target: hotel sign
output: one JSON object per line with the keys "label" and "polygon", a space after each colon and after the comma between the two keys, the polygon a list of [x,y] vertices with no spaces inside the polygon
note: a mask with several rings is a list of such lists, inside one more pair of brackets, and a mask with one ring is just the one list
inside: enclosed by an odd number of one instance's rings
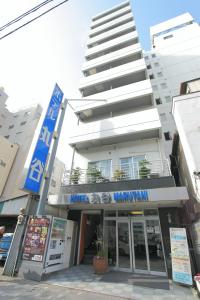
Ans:
{"label": "hotel sign", "polygon": [[128,191],[110,192],[95,193],[83,194],[72,194],[68,196],[68,200],[67,202],[71,204],[79,203],[90,204],[101,204],[122,203],[129,203],[140,202],[144,202],[148,201],[148,194],[147,190],[136,190],[132,191]]}

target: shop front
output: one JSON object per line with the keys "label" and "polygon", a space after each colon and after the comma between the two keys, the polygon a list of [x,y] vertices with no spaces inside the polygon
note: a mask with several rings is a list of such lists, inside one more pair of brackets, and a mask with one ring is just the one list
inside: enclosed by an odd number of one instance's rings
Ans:
{"label": "shop front", "polygon": [[96,193],[68,194],[63,194],[57,197],[53,196],[49,199],[50,204],[67,206],[68,212],[68,219],[75,221],[79,224],[79,229],[77,237],[75,258],[76,264],[92,264],[92,259],[97,254],[96,241],[101,234],[104,246],[104,253],[108,259],[109,269],[146,274],[169,276],[170,260],[170,251],[169,228],[182,226],[181,221],[179,217],[182,213],[183,203],[189,199],[185,188],[181,187],[166,188],[143,190],[123,191]]}

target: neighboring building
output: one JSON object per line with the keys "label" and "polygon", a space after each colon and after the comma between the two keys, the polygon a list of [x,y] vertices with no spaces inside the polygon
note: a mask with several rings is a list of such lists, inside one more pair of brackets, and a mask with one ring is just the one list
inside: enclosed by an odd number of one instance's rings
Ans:
{"label": "neighboring building", "polygon": [[176,129],[174,121],[171,113],[172,97],[179,94],[180,83],[200,77],[199,76],[200,70],[200,26],[192,17],[188,12],[184,14],[151,27],[150,30],[152,46],[152,50],[145,53],[144,55],[147,65],[147,69],[149,77],[151,80],[154,97],[154,102],[158,110],[160,116],[163,132],[163,137],[166,154],[169,156],[172,148],[172,139]]}
{"label": "neighboring building", "polygon": [[103,226],[104,237],[110,268],[162,275],[168,273],[170,277],[170,246],[169,227],[185,224],[184,215],[184,204],[189,198],[185,187],[176,187],[162,146],[162,130],[158,112],[154,105],[151,84],[147,74],[147,69],[131,9],[130,3],[126,1],[115,7],[96,16],[92,20],[85,56],[86,60],[82,68],[83,74],[80,85],[80,90],[82,94],[83,104],[75,108],[79,123],[70,140],[70,144],[74,149],[72,168],[69,172],[68,185],[61,187],[60,195],[50,197],[49,203],[68,209],[68,218],[79,223],[79,232],[76,251],[77,263],[91,263],[92,257],[96,253],[95,244],[96,235]]}
{"label": "neighboring building", "polygon": [[190,200],[187,204],[187,211],[189,220],[193,225],[194,241],[197,258],[196,262],[199,262],[199,269],[200,267],[200,126],[199,122],[200,108],[200,79],[197,79],[181,84],[181,91],[180,95],[173,98],[173,102],[172,113],[174,117],[177,128],[178,134],[175,135],[173,146],[172,158],[172,170],[176,179],[177,185],[186,185],[188,189]]}
{"label": "neighboring building", "polygon": [[1,196],[8,178],[14,161],[19,147],[17,144],[13,144],[11,143],[5,138],[1,136],[0,137],[0,196]]}
{"label": "neighboring building", "polygon": [[[29,204],[29,193],[23,190],[22,189],[23,180],[27,172],[26,165],[27,158],[33,150],[32,145],[35,136],[35,132],[39,122],[42,113],[42,109],[40,105],[20,110],[14,113],[8,110],[6,106],[6,101],[8,97],[2,88],[0,90],[0,225],[4,225],[7,224],[7,227],[13,229],[16,223],[16,217],[19,213],[21,208],[26,208],[26,213],[34,213],[37,205],[37,197],[33,196],[33,203]],[[61,184],[64,167],[64,164],[56,158],[49,191],[50,194],[58,193]],[[5,166],[6,162],[7,169]]]}

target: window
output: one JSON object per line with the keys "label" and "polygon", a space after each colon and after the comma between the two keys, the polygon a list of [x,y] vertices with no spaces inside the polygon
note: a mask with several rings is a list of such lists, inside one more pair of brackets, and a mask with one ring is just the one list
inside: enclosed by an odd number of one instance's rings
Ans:
{"label": "window", "polygon": [[26,124],[28,122],[24,121],[19,124],[22,126]]}
{"label": "window", "polygon": [[165,96],[165,99],[166,103],[172,102],[171,101],[171,97],[169,96]]}
{"label": "window", "polygon": [[[100,160],[102,161],[89,162],[88,165],[88,169],[96,168],[96,169],[100,171],[100,176],[98,177],[103,177],[109,179],[111,179],[111,160]],[[89,183],[93,178],[89,178],[91,177],[93,176],[91,175],[89,175],[88,181],[89,179]]]}
{"label": "window", "polygon": [[159,67],[159,63],[157,62],[155,62],[154,65],[155,67]]}
{"label": "window", "polygon": [[147,65],[147,69],[151,69],[152,68],[151,65]]}
{"label": "window", "polygon": [[140,155],[142,156],[129,157],[125,158],[121,158],[120,161],[121,170],[123,171],[125,175],[124,174],[124,179],[129,180],[133,179],[137,179],[141,178],[140,169],[140,161],[141,161],[145,160],[145,155]]}
{"label": "window", "polygon": [[173,35],[172,34],[164,37],[162,38],[165,40],[173,37]]}
{"label": "window", "polygon": [[161,98],[156,98],[155,101],[157,105],[163,104],[162,103],[162,102]]}
{"label": "window", "polygon": [[158,90],[158,89],[157,85],[153,85],[152,87],[154,91]]}
{"label": "window", "polygon": [[147,56],[144,57],[146,61],[147,60],[150,58]]}
{"label": "window", "polygon": [[24,117],[25,116],[31,115],[29,114],[32,112],[28,111],[24,113]]}
{"label": "window", "polygon": [[18,135],[22,133],[23,132],[17,132],[16,135]]}
{"label": "window", "polygon": [[166,141],[172,140],[172,138],[170,132],[164,132],[164,136]]}
{"label": "window", "polygon": [[166,89],[167,88],[167,84],[165,83],[161,83],[161,87],[162,89]]}
{"label": "window", "polygon": [[160,116],[161,121],[166,121],[167,120],[166,115],[165,113],[161,113]]}
{"label": "window", "polygon": [[156,54],[152,54],[152,58],[155,58],[156,56]]}
{"label": "window", "polygon": [[151,80],[154,79],[154,75],[152,74],[150,75],[149,76],[149,77]]}
{"label": "window", "polygon": [[4,136],[7,140],[9,137],[9,135]]}
{"label": "window", "polygon": [[2,128],[2,125],[0,125],[0,128]]}
{"label": "window", "polygon": [[10,129],[14,128],[14,125],[10,125],[9,128]]}
{"label": "window", "polygon": [[158,72],[157,75],[157,77],[162,77],[163,75],[163,73],[162,72]]}
{"label": "window", "polygon": [[19,116],[17,115],[12,116],[15,118],[16,118]]}

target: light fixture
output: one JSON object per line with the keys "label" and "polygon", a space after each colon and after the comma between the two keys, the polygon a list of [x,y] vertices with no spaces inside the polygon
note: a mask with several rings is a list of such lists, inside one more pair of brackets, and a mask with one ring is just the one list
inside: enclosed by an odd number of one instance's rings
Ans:
{"label": "light fixture", "polygon": [[172,221],[171,214],[169,212],[167,215],[169,225],[170,223],[171,225]]}
{"label": "light fixture", "polygon": [[130,214],[133,215],[143,215],[143,211],[131,211]]}

